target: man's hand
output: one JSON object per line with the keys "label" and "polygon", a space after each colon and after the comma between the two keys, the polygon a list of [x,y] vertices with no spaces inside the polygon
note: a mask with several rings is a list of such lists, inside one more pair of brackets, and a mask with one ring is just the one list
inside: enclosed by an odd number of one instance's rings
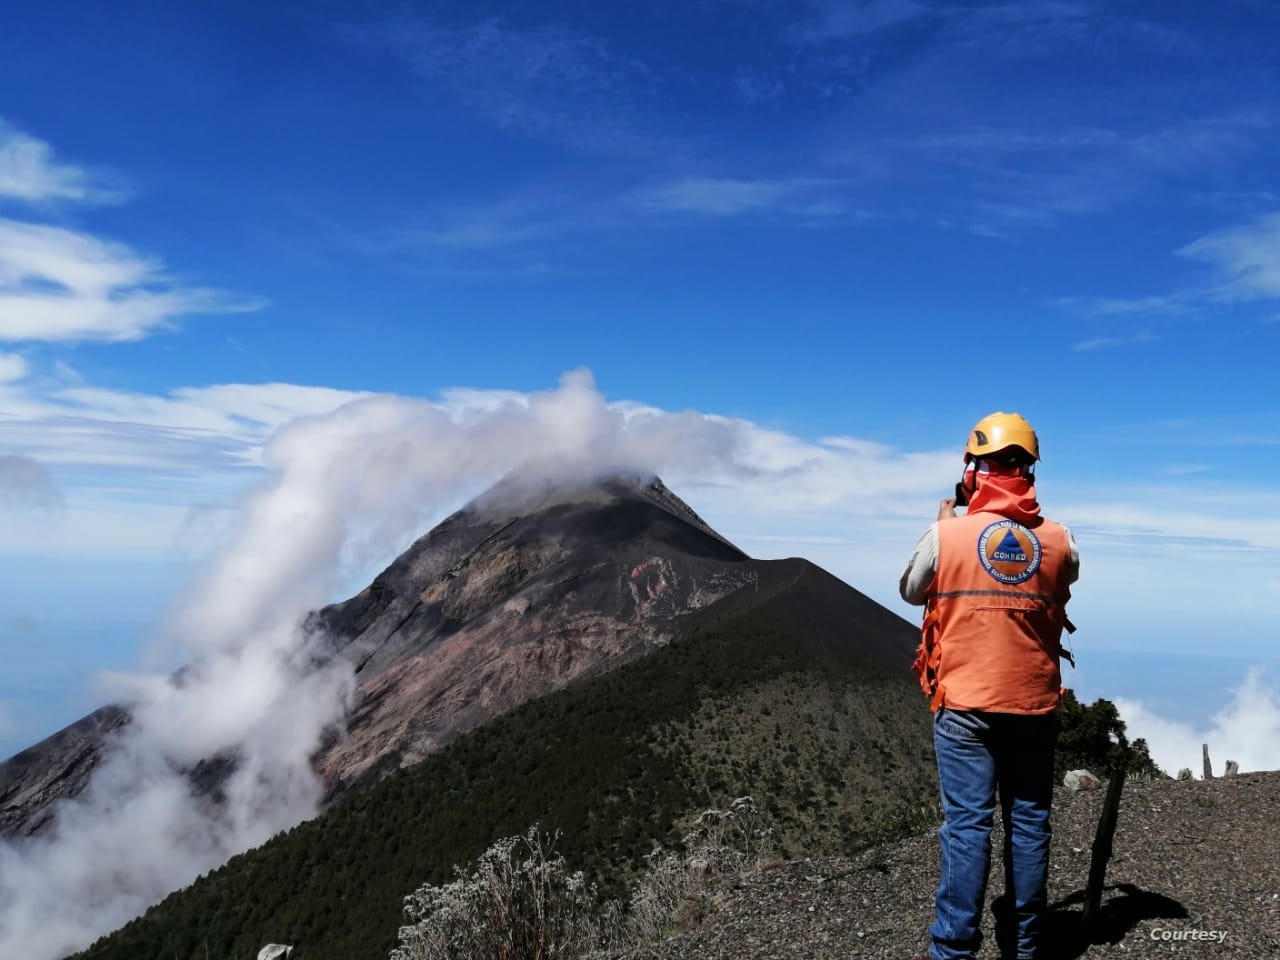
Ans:
{"label": "man's hand", "polygon": [[956,517],[956,498],[953,497],[941,499],[938,511],[937,519],[940,520]]}

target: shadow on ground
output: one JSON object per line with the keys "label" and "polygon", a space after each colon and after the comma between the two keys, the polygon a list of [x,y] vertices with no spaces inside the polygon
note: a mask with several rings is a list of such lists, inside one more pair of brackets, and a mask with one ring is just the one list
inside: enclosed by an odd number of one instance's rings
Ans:
{"label": "shadow on ground", "polygon": [[[1104,888],[1103,902],[1091,927],[1087,929],[1083,920],[1084,890],[1077,891],[1050,905],[1046,918],[1039,956],[1045,960],[1075,960],[1084,954],[1091,944],[1118,944],[1142,921],[1153,919],[1185,919],[1190,915],[1182,904],[1164,895],[1143,890],[1131,884],[1119,884]],[[997,942],[1003,956],[1017,956],[1010,930],[1009,904],[1002,896],[992,904],[996,918]]]}

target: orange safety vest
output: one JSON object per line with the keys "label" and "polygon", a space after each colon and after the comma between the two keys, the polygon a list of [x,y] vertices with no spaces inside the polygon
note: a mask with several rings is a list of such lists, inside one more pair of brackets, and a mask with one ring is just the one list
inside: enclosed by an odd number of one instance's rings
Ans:
{"label": "orange safety vest", "polygon": [[1072,659],[1060,646],[1062,630],[1074,631],[1064,612],[1070,595],[1068,579],[1069,539],[1064,527],[1043,518],[1026,526],[994,512],[979,512],[938,521],[938,568],[926,600],[922,639],[913,667],[932,707],[1020,714],[1044,714],[1054,711],[1063,696],[1058,658]]}

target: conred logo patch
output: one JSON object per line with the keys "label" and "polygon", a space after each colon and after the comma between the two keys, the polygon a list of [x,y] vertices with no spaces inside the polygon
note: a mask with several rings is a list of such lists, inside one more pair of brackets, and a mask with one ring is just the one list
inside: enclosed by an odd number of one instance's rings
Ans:
{"label": "conred logo patch", "polygon": [[991,524],[984,529],[978,540],[978,552],[980,561],[988,574],[1001,583],[1016,584],[1026,581],[1038,570],[1042,557],[1041,544],[1035,535],[1025,527],[1012,520],[1003,520]]}

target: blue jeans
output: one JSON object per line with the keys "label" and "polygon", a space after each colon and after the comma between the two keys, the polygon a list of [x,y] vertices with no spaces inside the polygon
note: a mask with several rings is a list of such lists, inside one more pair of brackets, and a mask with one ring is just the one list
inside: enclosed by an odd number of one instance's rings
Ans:
{"label": "blue jeans", "polygon": [[1057,714],[1038,716],[953,711],[943,708],[935,715],[934,738],[945,822],[941,830],[941,877],[936,899],[936,918],[931,928],[930,960],[965,960],[974,956],[982,940],[981,923],[990,865],[992,824],[998,790],[1004,822],[1005,892],[1011,903],[1013,930],[1002,931],[999,941],[1015,949],[1017,958],[1035,958],[1046,906],[1055,748],[1058,730]]}

